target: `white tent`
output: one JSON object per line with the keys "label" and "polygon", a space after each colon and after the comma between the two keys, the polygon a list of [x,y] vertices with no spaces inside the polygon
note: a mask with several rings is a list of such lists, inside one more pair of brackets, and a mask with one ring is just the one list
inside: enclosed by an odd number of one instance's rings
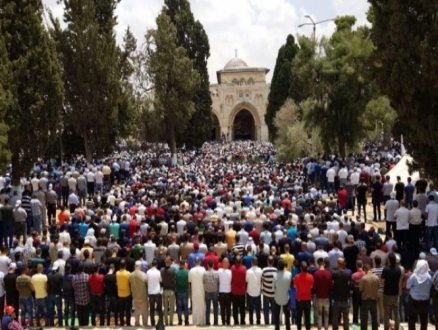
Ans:
{"label": "white tent", "polygon": [[407,183],[407,178],[410,177],[412,178],[412,183],[415,183],[420,177],[419,172],[415,171],[417,172],[410,173],[408,163],[412,162],[413,159],[407,154],[405,154],[399,161],[386,175],[390,175],[390,182],[394,184],[397,183],[397,176],[400,176],[402,182]]}

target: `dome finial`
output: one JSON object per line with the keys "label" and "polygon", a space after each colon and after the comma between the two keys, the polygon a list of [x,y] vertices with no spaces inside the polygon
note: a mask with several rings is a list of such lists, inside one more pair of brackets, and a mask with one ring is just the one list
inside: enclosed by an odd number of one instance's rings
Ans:
{"label": "dome finial", "polygon": [[237,55],[238,51],[239,50],[235,49],[235,58],[237,58]]}

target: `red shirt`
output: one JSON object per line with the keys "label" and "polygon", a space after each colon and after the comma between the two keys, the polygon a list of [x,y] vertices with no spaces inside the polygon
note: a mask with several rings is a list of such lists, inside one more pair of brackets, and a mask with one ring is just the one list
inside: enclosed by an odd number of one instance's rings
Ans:
{"label": "red shirt", "polygon": [[338,193],[338,199],[340,203],[341,206],[345,208],[347,205],[347,193],[345,189],[341,189]]}
{"label": "red shirt", "polygon": [[331,273],[327,270],[323,269],[325,270],[320,270],[316,271],[313,275],[314,281],[314,289],[316,294],[316,298],[323,299],[329,299],[332,286],[332,277]]}
{"label": "red shirt", "polygon": [[255,245],[258,246],[259,244],[260,237],[260,233],[253,227],[253,228],[249,233],[249,237],[252,237]]}
{"label": "red shirt", "polygon": [[352,278],[352,280],[355,286],[358,287],[359,285],[360,280],[365,276],[365,272],[362,270],[360,271],[356,271],[358,272],[353,273]]}
{"label": "red shirt", "polygon": [[96,295],[100,295],[104,293],[104,275],[100,274],[94,275],[96,274],[93,274],[89,276],[89,279],[90,293]]}
{"label": "red shirt", "polygon": [[219,263],[219,259],[215,252],[208,252],[205,257],[204,262],[204,266],[207,271],[208,269],[208,262],[209,260],[213,260],[213,268],[214,270],[218,270],[219,269],[218,267]]}
{"label": "red shirt", "polygon": [[233,265],[231,268],[232,279],[231,282],[231,293],[234,295],[245,295],[246,291],[246,267],[242,264],[238,264],[240,265]]}
{"label": "red shirt", "polygon": [[132,206],[129,210],[129,214],[132,216],[134,216],[136,213],[138,209],[137,206],[133,205],[135,206]]}
{"label": "red shirt", "polygon": [[129,230],[129,238],[133,238],[134,234],[135,233],[137,228],[137,224],[136,220],[131,220],[129,223],[128,232]]}
{"label": "red shirt", "polygon": [[296,290],[296,300],[299,301],[311,301],[311,291],[314,284],[314,280],[312,275],[306,272],[302,272],[298,274],[297,274],[294,279],[294,283]]}

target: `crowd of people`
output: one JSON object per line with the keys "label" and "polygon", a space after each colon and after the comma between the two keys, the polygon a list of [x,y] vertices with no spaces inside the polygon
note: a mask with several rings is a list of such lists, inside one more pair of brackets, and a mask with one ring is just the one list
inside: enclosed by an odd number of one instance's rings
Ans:
{"label": "crowd of people", "polygon": [[[207,143],[200,150],[180,150],[178,165],[171,166],[168,150],[150,145],[134,153],[124,149],[106,160],[87,162],[81,157],[67,164],[37,163],[29,178],[21,178],[21,191],[12,188],[10,176],[0,177],[0,282],[0,314],[2,329],[27,325],[46,326],[101,325],[142,326],[162,324],[167,325],[274,325],[277,330],[283,322],[289,330],[292,323],[309,330],[312,322],[320,329],[331,324],[334,330],[341,324],[348,330],[350,322],[367,329],[369,314],[373,330],[381,324],[387,329],[398,329],[400,322],[408,322],[410,330],[418,323],[426,330],[428,321],[438,321],[438,265],[437,240],[438,196],[432,185],[423,180],[402,182],[392,185],[387,173],[400,157],[398,146],[384,153],[367,144],[363,153],[343,159],[334,156],[301,159],[289,164],[276,162],[274,145],[266,142],[245,142]],[[376,225],[369,227],[366,212],[368,201],[372,203]],[[381,236],[377,225],[380,220],[386,221],[386,230]]]}

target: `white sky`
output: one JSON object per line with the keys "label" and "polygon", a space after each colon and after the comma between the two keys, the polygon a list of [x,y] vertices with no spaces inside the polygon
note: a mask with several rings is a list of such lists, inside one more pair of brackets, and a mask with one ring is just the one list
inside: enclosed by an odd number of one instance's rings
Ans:
{"label": "white sky", "polygon": [[[369,6],[367,0],[190,0],[194,17],[202,23],[209,37],[211,55],[208,64],[210,83],[217,83],[216,71],[222,69],[228,60],[234,57],[234,50],[238,48],[238,57],[244,60],[250,67],[265,67],[271,70],[268,76],[270,82],[279,47],[285,43],[287,35],[291,33],[295,36],[299,33],[312,36],[312,26],[297,27],[301,24],[307,22],[305,15],[310,15],[316,21],[334,18],[339,15],[353,15],[358,19],[357,24],[362,25],[366,23],[366,12]],[[121,42],[125,30],[129,25],[140,44],[147,29],[155,27],[155,19],[164,4],[164,0],[122,0],[117,9],[118,20],[117,33],[118,42]],[[58,17],[62,18],[63,6],[56,4],[56,0],[43,0],[44,4]],[[323,34],[330,35],[334,29],[334,23],[328,22],[317,26],[317,36]]]}

